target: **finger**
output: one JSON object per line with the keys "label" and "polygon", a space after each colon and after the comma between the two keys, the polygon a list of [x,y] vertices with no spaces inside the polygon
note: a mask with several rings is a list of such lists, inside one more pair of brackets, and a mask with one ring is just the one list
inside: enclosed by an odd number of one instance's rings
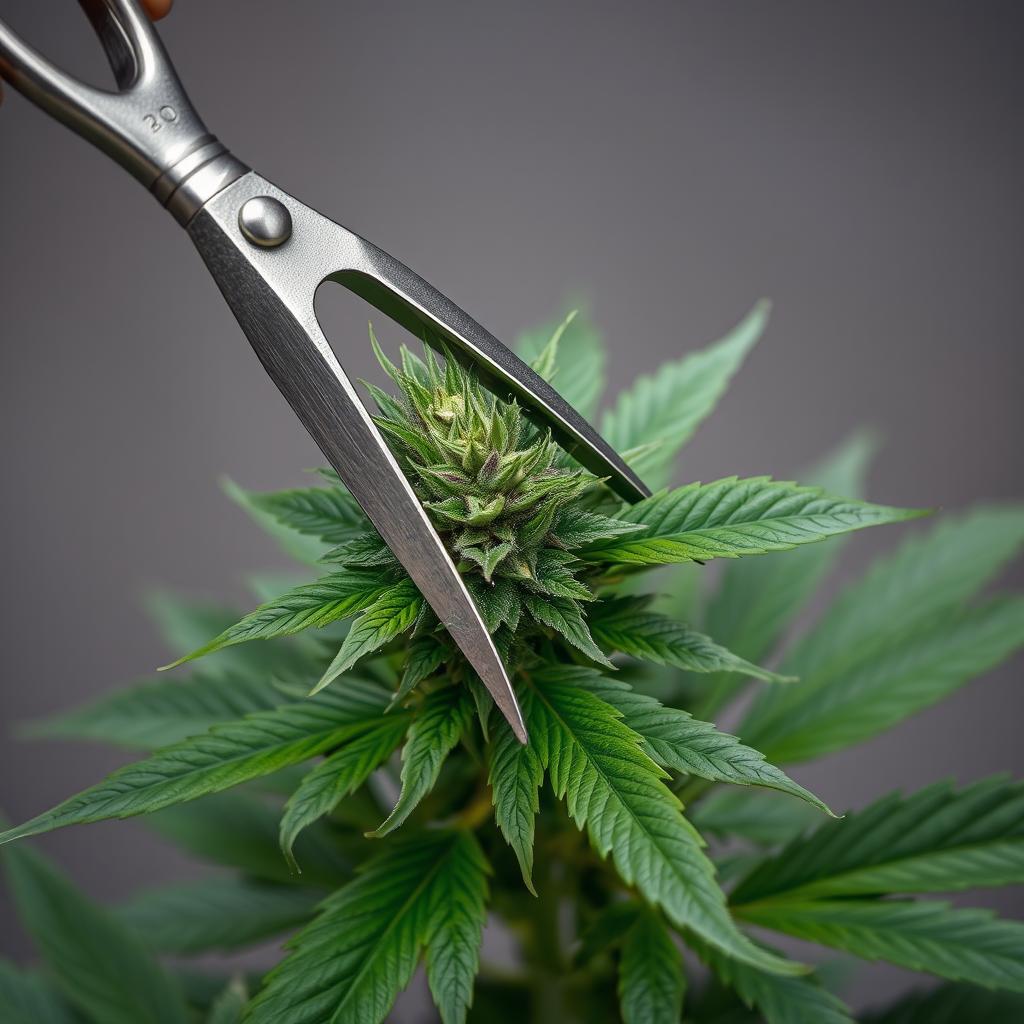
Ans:
{"label": "finger", "polygon": [[[169,12],[173,4],[173,0],[142,0],[142,6],[153,20],[158,20],[166,16]],[[0,81],[0,105],[3,105],[4,95],[3,84]]]}
{"label": "finger", "polygon": [[142,5],[152,19],[157,20],[167,15],[172,6],[173,0],[142,0]]}

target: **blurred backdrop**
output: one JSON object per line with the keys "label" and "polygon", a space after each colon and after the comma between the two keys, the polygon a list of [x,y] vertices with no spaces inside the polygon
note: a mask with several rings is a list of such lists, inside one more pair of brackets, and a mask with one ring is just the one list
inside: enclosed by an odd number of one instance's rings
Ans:
{"label": "blurred backdrop", "polygon": [[[720,336],[763,294],[776,300],[773,324],[713,418],[684,453],[685,479],[761,473],[790,476],[857,426],[874,425],[886,440],[871,476],[870,497],[888,503],[958,508],[975,499],[1021,496],[1023,138],[1020,129],[1024,8],[1016,2],[669,2],[304,2],[180,0],[161,30],[190,94],[213,131],[261,173],[404,259],[504,339],[561,311],[568,296],[583,295],[607,335],[614,384]],[[262,370],[182,231],[110,161],[9,92],[0,111],[0,412],[4,441],[0,634],[3,728],[0,807],[21,820],[98,778],[122,758],[91,746],[10,740],[15,725],[148,674],[166,654],[143,614],[141,595],[156,587],[245,602],[244,572],[285,565],[275,548],[218,490],[221,473],[257,489],[294,484],[319,455]],[[870,744],[793,772],[836,808],[854,807],[889,789],[1022,769],[1020,665],[1008,667]],[[42,842],[95,897],[113,901],[142,884],[196,872],[138,821],[63,831]],[[102,84],[110,78],[85,20],[71,1],[3,0],[2,16],[60,63]],[[334,293],[322,301],[324,322],[342,362],[356,374],[368,369],[364,309]],[[881,967],[867,972],[851,1000],[863,1007],[914,979]],[[847,573],[899,538],[894,528],[856,537],[844,554]],[[30,955],[0,896],[1,953]],[[971,899],[1021,917],[1024,899],[984,894]],[[398,331],[380,325],[384,343],[397,344]]]}

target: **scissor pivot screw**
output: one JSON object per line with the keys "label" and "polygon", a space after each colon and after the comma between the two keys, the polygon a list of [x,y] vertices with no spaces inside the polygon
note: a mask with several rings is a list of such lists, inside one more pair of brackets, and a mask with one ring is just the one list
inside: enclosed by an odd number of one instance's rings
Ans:
{"label": "scissor pivot screw", "polygon": [[263,248],[271,248],[279,246],[290,237],[292,229],[291,215],[285,205],[276,199],[266,196],[252,197],[244,203],[239,212],[238,221],[241,232],[250,243]]}

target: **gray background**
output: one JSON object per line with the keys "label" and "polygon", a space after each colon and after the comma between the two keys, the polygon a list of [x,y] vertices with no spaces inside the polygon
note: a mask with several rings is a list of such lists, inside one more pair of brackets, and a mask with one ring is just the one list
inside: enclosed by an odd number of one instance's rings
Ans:
{"label": "gray background", "polygon": [[[1020,494],[1022,78],[1024,8],[1013,2],[514,3],[180,2],[162,30],[191,94],[214,131],[267,176],[396,253],[503,337],[558,312],[566,294],[582,289],[609,339],[614,382],[716,338],[762,294],[777,302],[770,332],[685,456],[686,479],[757,473],[789,475],[861,423],[877,426],[887,438],[869,489],[878,501],[951,507]],[[156,583],[210,597],[241,598],[243,571],[284,563],[217,489],[223,471],[253,488],[293,484],[318,455],[265,376],[182,233],[150,198],[99,154],[11,94],[0,111],[0,327],[3,346],[0,405],[4,443],[0,648],[5,726],[58,709],[148,672],[165,654],[142,613],[140,595]],[[836,807],[855,806],[892,787],[1024,768],[1019,736],[1022,701],[1015,669],[1006,668],[878,740],[795,773]],[[43,842],[97,898],[115,899],[141,884],[194,871],[136,821],[65,831]],[[120,759],[94,746],[0,743],[0,807],[22,819],[99,777]],[[4,0],[3,15],[61,63],[105,81],[98,49],[73,3]],[[365,370],[365,311],[333,294],[322,304],[328,332],[347,366]],[[909,976],[876,968],[852,995],[859,1005],[907,982]],[[847,551],[846,572],[897,539],[897,529],[859,536]],[[27,949],[4,903],[2,950],[24,957]],[[1019,895],[978,897],[1020,917]]]}

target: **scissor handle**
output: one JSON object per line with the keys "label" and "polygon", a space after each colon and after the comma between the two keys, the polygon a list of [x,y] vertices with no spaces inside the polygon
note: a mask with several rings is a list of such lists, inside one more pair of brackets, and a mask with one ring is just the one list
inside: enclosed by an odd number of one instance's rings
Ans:
{"label": "scissor handle", "polygon": [[117,92],[96,88],[64,72],[23,41],[0,20],[0,75],[32,102],[108,154],[150,190],[184,224],[213,195],[248,171],[208,130],[191,103],[151,21],[134,0],[79,0],[102,44],[116,80]]}

